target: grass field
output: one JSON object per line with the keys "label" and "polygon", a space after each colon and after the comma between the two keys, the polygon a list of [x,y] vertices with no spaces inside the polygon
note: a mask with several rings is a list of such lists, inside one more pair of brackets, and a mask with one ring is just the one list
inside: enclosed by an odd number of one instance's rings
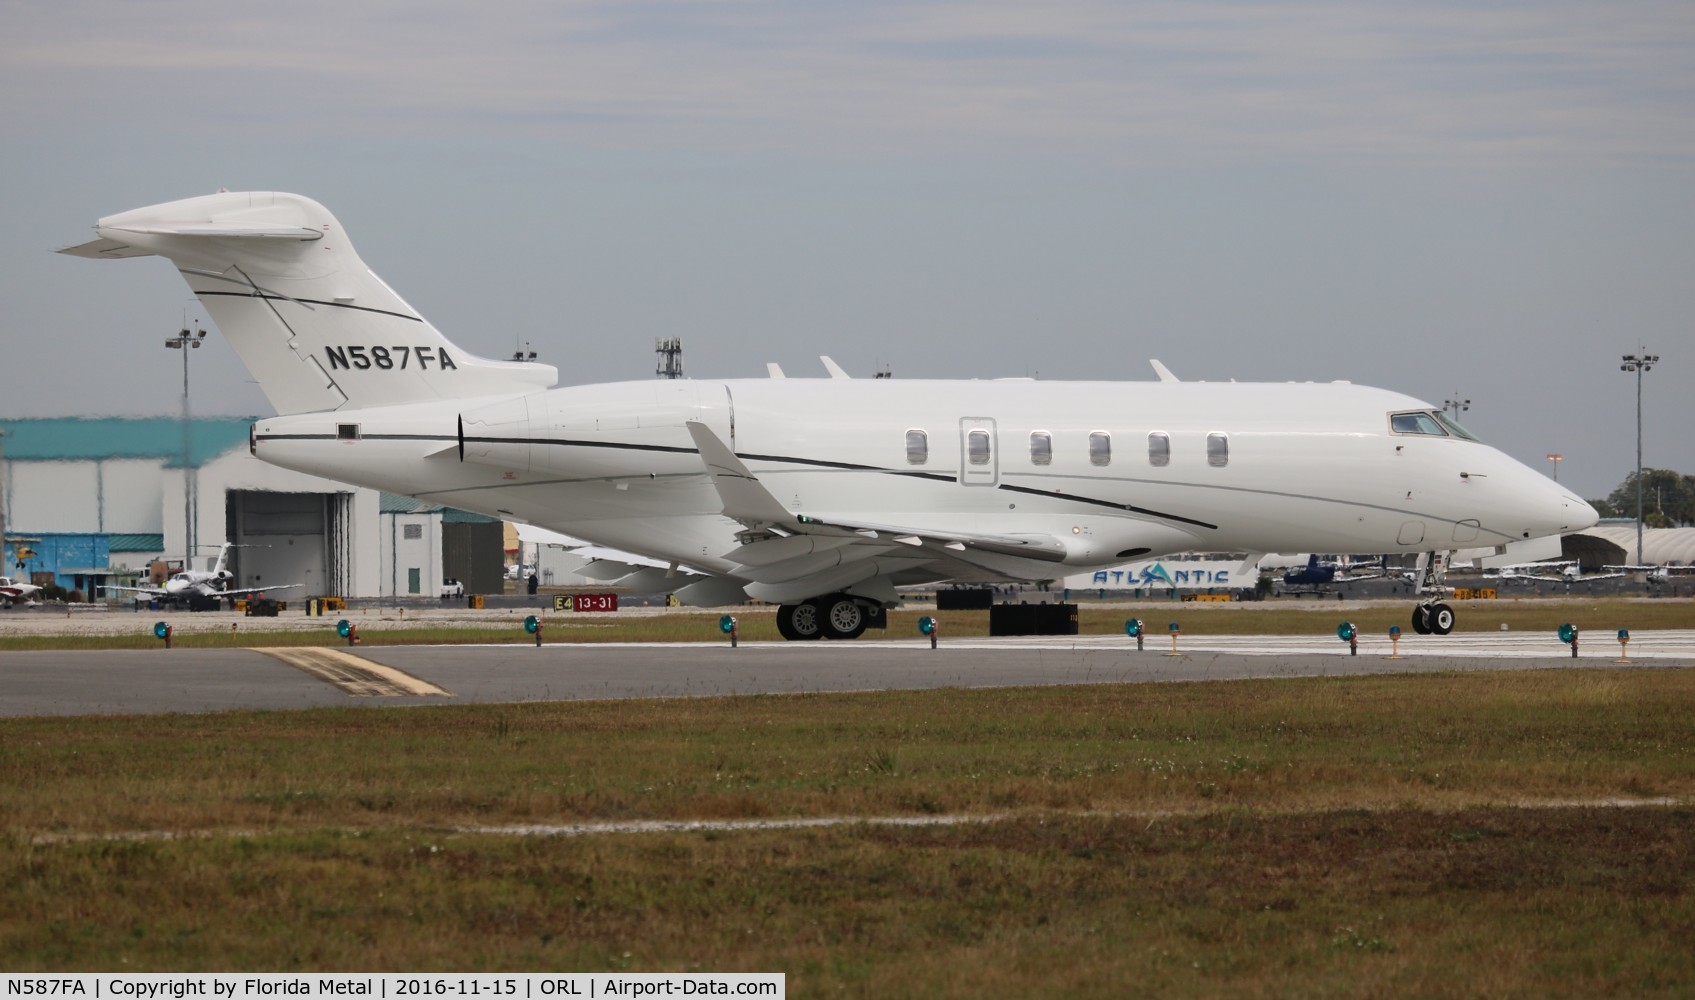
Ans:
{"label": "grass field", "polygon": [[[129,717],[0,719],[0,965],[8,969],[581,969],[786,971],[791,995],[1689,996],[1695,979],[1695,670],[1585,670],[1177,684]],[[858,817],[946,818],[947,825],[517,836],[488,832],[495,827],[659,819]]]}

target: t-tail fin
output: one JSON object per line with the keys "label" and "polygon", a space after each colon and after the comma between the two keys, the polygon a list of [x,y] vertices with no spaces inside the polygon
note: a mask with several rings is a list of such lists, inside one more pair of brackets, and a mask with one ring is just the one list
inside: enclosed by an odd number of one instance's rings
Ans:
{"label": "t-tail fin", "polygon": [[98,220],[98,239],[59,252],[95,259],[158,255],[169,259],[179,270],[279,414],[458,398],[529,393],[554,385],[558,371],[551,365],[489,360],[466,354],[447,340],[362,263],[333,215],[313,200],[289,193],[221,193],[138,209]]}

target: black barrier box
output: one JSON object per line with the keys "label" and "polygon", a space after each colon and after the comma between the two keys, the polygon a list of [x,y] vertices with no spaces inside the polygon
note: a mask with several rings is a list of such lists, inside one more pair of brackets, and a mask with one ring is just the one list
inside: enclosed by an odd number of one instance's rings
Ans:
{"label": "black barrier box", "polygon": [[936,607],[938,611],[949,610],[977,610],[990,609],[993,604],[993,591],[985,588],[937,590],[936,594]]}
{"label": "black barrier box", "polygon": [[990,636],[1045,635],[1078,635],[1078,609],[1076,604],[1003,604],[990,607]]}

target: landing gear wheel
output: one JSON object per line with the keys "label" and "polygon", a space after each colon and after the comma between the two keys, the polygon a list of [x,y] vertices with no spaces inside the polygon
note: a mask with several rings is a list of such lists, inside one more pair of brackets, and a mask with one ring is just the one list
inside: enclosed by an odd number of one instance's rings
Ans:
{"label": "landing gear wheel", "polygon": [[783,638],[790,641],[804,641],[820,639],[824,633],[822,612],[817,603],[810,601],[799,604],[779,606],[776,618],[778,629]]}
{"label": "landing gear wheel", "polygon": [[823,611],[822,620],[824,634],[828,639],[847,640],[858,638],[868,626],[868,616],[864,607],[849,597],[841,595],[833,595],[817,600]]}
{"label": "landing gear wheel", "polygon": [[1422,635],[1429,635],[1432,631],[1431,624],[1432,610],[1430,606],[1421,604],[1415,607],[1411,623],[1415,633]]}
{"label": "landing gear wheel", "polygon": [[1437,635],[1447,635],[1451,633],[1455,624],[1455,614],[1451,607],[1444,603],[1439,603],[1429,607],[1429,624],[1431,632]]}

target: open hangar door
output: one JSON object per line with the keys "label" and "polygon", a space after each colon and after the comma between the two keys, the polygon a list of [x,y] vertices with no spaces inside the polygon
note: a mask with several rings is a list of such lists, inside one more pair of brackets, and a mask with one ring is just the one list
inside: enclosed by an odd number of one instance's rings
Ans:
{"label": "open hangar door", "polygon": [[351,590],[352,540],[351,519],[352,493],[309,493],[233,490],[226,492],[226,538],[240,546],[231,552],[230,566],[238,588],[298,584],[302,586],[268,595],[283,600],[322,596],[348,596]]}

